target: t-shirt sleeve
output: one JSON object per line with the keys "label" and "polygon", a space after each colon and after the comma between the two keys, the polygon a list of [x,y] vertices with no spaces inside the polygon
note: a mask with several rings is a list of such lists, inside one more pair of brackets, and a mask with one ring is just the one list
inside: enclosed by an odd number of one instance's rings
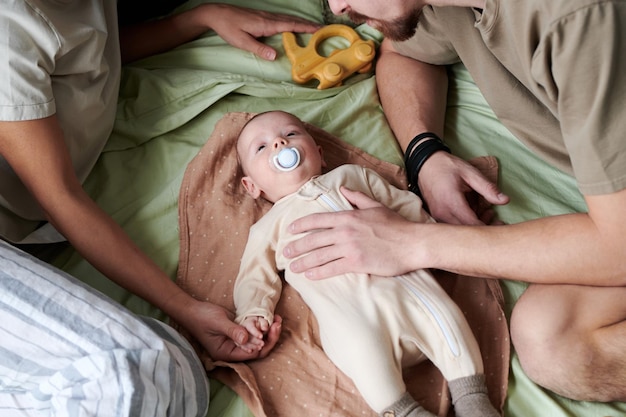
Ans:
{"label": "t-shirt sleeve", "polygon": [[626,70],[626,34],[623,24],[626,20],[626,4],[622,2],[600,2],[579,10],[566,16],[553,24],[553,28],[541,42],[533,62],[533,77],[543,85],[547,94],[557,98],[557,110],[564,140],[580,190],[585,194],[606,194],[626,188],[626,119],[623,105],[626,94],[626,84],[624,77]]}
{"label": "t-shirt sleeve", "polygon": [[[441,16],[442,10],[428,6],[423,8],[414,37],[402,42],[393,42],[393,46],[400,54],[432,64],[441,65],[453,64],[459,62],[459,58],[452,44],[446,34],[446,27],[453,23],[448,20],[454,16]],[[443,14],[446,14],[444,9]]]}
{"label": "t-shirt sleeve", "polygon": [[29,120],[47,117],[55,113],[55,106],[50,76],[54,71],[54,56],[59,52],[59,42],[55,33],[36,11],[22,1],[21,4],[14,7],[11,13],[1,13],[0,18],[0,54],[3,58],[0,61],[0,120],[9,121]]}

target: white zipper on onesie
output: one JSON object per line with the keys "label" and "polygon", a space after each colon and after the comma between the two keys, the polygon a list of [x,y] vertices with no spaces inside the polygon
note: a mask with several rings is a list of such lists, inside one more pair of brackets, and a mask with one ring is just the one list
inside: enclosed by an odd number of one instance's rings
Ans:
{"label": "white zipper on onesie", "polygon": [[324,193],[320,193],[319,198],[325,202],[331,209],[332,210],[336,212],[341,211],[343,211],[335,202],[331,197]]}
{"label": "white zipper on onesie", "polygon": [[417,297],[430,313],[436,321],[442,332],[450,350],[455,357],[461,356],[460,355],[459,347],[451,333],[446,321],[439,313],[436,309],[420,291],[416,288],[404,277],[400,276],[393,277],[401,282],[406,288]]}
{"label": "white zipper on onesie", "polygon": [[[440,329],[452,354],[457,358],[460,354],[459,347],[451,333],[445,319],[440,315],[436,309],[420,291],[416,288],[405,278],[399,276],[393,277],[400,281],[413,295],[419,299],[433,317]],[[342,210],[338,204],[331,197],[325,193],[320,193],[319,198],[332,210],[336,212]]]}

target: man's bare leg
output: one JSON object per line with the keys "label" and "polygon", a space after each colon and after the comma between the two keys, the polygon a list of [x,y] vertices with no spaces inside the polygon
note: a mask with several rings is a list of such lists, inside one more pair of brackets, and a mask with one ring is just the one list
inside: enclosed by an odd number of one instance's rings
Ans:
{"label": "man's bare leg", "polygon": [[577,400],[604,401],[626,401],[626,287],[592,287],[568,285],[531,285],[521,297],[514,309],[511,320],[511,333],[513,342],[523,368],[529,377],[538,384],[563,396]]}

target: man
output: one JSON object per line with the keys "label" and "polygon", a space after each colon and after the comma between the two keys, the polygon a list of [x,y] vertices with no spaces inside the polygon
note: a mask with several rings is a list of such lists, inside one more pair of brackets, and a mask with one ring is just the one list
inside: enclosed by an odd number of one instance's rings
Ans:
{"label": "man", "polygon": [[[526,373],[539,384],[573,400],[626,401],[626,261],[626,142],[626,122],[620,102],[626,94],[626,60],[621,52],[626,48],[626,1],[618,0],[600,2],[581,0],[515,2],[506,0],[353,0],[330,0],[331,10],[378,28],[386,35],[377,69],[377,83],[386,115],[407,157],[409,175],[439,224],[414,224],[403,219],[361,195],[349,192],[345,195],[361,210],[312,216],[296,221],[291,228],[296,233],[325,228],[285,247],[287,257],[309,254],[291,263],[291,269],[318,280],[352,270],[393,276],[417,268],[438,268],[469,275],[520,280],[532,283],[514,308],[511,324],[512,339]],[[484,226],[489,218],[472,212],[464,195],[474,190],[493,204],[505,204],[509,199],[465,162],[449,154],[436,137],[443,132],[447,80],[444,65],[463,62],[500,120],[520,139],[552,164],[575,175],[589,212],[543,218],[514,225]]]}

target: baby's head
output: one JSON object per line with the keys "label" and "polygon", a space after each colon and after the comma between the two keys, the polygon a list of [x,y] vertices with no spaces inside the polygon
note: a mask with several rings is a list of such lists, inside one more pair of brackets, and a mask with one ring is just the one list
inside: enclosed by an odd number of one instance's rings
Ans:
{"label": "baby's head", "polygon": [[[237,153],[244,175],[241,181],[247,192],[254,198],[262,197],[273,203],[283,197],[296,191],[305,183],[313,177],[321,174],[325,163],[322,157],[322,149],[308,132],[303,122],[292,114],[281,111],[271,111],[256,115],[246,123],[239,136],[237,144]],[[279,158],[279,151],[284,150]]]}

